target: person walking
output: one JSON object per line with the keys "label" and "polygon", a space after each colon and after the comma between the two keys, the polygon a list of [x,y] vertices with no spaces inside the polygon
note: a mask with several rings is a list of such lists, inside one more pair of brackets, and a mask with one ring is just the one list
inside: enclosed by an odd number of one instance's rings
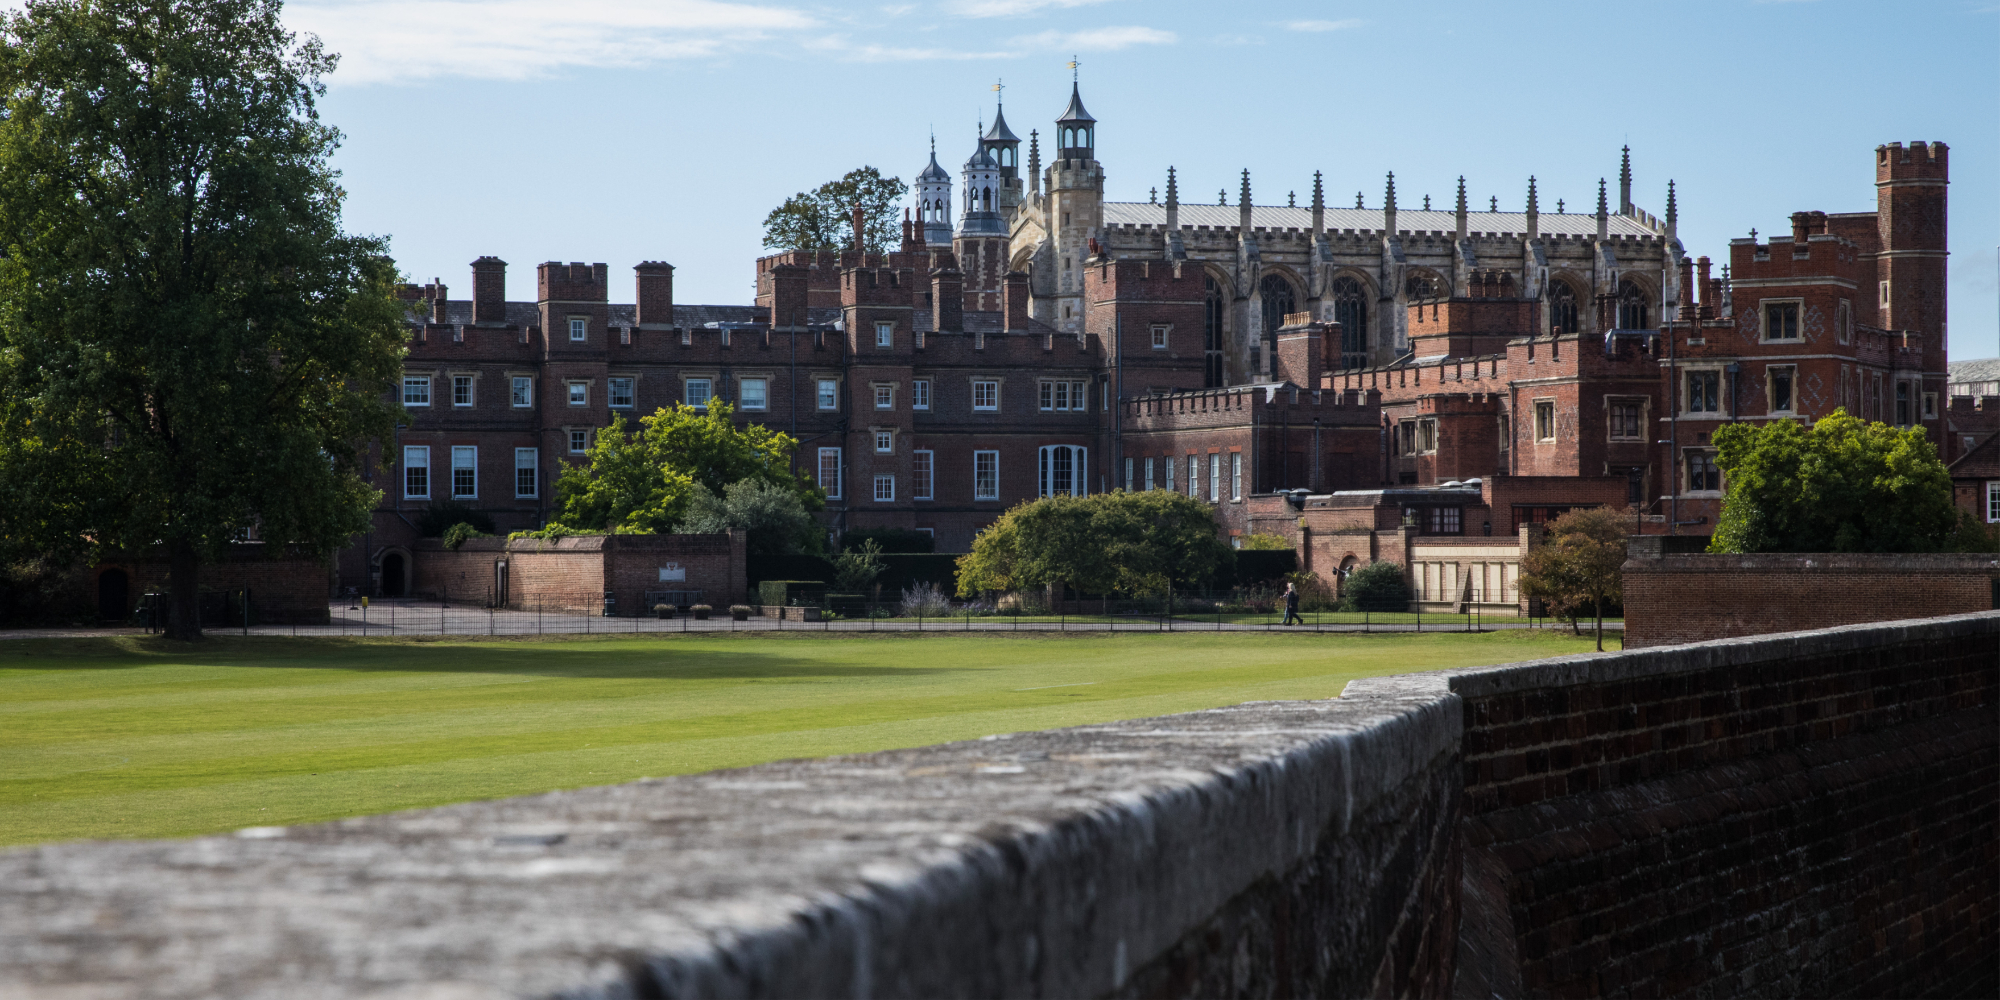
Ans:
{"label": "person walking", "polygon": [[1299,594],[1294,583],[1288,582],[1284,596],[1285,616],[1282,624],[1289,626],[1295,622],[1303,623],[1303,618],[1298,614]]}

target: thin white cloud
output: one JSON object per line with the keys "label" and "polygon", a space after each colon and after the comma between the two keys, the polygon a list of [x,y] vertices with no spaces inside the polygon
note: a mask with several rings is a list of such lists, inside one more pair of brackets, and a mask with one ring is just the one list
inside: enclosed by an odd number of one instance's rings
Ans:
{"label": "thin white cloud", "polygon": [[1177,36],[1171,32],[1139,26],[1094,28],[1068,32],[1050,30],[1009,40],[1011,49],[1031,50],[1115,51],[1139,45],[1168,45],[1177,42]]}
{"label": "thin white cloud", "polygon": [[963,17],[976,18],[1008,17],[1024,15],[1051,8],[1072,8],[1106,2],[1106,0],[952,0],[943,6],[948,11]]}
{"label": "thin white cloud", "polygon": [[763,40],[772,34],[816,26],[815,18],[790,8],[713,0],[575,0],[560,5],[538,0],[308,0],[288,6],[285,19],[291,29],[318,34],[342,59],[334,83],[396,82],[448,76],[523,80],[577,67],[627,67],[668,60],[711,56]]}
{"label": "thin white cloud", "polygon": [[1357,19],[1344,19],[1340,20],[1299,20],[1287,22],[1283,26],[1289,30],[1301,32],[1331,32],[1359,26],[1363,22]]}
{"label": "thin white cloud", "polygon": [[991,51],[972,51],[930,47],[887,46],[870,43],[855,44],[847,35],[831,35],[814,39],[805,43],[804,48],[835,54],[846,61],[859,62],[948,61],[995,59],[1009,57],[1011,53]]}
{"label": "thin white cloud", "polygon": [[1072,32],[1050,31],[1011,38],[999,46],[974,50],[917,46],[893,46],[860,42],[845,34],[827,35],[804,42],[805,48],[830,54],[848,62],[883,62],[966,61],[1006,59],[1057,52],[1061,53],[1114,51],[1138,45],[1174,44],[1177,40],[1175,33],[1142,27],[1107,27]]}

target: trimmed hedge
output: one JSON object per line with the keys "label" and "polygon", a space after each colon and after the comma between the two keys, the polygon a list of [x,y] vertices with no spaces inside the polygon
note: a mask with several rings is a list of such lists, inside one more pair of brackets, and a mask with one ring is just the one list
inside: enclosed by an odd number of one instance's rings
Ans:
{"label": "trimmed hedge", "polygon": [[821,556],[801,554],[776,554],[749,557],[745,571],[753,589],[766,580],[786,581],[835,580],[837,573],[831,561]]}

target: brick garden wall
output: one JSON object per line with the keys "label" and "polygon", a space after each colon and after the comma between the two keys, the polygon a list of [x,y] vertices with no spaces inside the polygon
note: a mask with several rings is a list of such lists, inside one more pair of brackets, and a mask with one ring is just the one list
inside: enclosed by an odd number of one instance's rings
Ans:
{"label": "brick garden wall", "polygon": [[[697,589],[703,591],[702,600],[719,607],[744,600],[747,589],[745,538],[741,531],[722,535],[583,535],[547,540],[470,539],[451,551],[435,540],[422,540],[413,554],[413,592],[425,598],[484,606],[495,595],[497,562],[507,562],[505,608],[593,614],[601,613],[604,592],[614,593],[618,615],[649,614],[645,591]],[[660,581],[662,567],[681,569],[684,581]]]}
{"label": "brick garden wall", "polygon": [[[247,588],[253,624],[326,624],[329,620],[328,602],[331,588],[330,566],[326,561],[304,558],[267,556],[262,543],[238,543],[226,557],[201,564],[198,576],[201,589],[220,591]],[[128,573],[127,617],[137,606],[141,596],[148,591],[168,592],[170,564],[163,558],[133,558],[103,562],[91,569],[92,595],[97,594],[97,578],[107,570],[117,569]]]}
{"label": "brick garden wall", "polygon": [[1464,704],[1464,840],[1468,870],[1496,860],[1507,871],[1520,992],[1534,996],[1976,996],[2000,989],[2000,749],[1994,714],[2000,703],[2000,614],[1794,634],[1470,672],[1451,681]]}
{"label": "brick garden wall", "polygon": [[1995,609],[2000,576],[2000,558],[1990,554],[1667,554],[1671,544],[1658,535],[1632,538],[1623,570],[1626,620],[1625,649],[1641,647]]}

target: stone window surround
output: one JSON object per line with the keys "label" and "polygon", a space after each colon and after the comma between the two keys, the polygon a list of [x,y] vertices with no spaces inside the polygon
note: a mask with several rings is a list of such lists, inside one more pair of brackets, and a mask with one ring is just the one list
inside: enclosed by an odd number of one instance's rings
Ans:
{"label": "stone window surround", "polygon": [[[1807,340],[1805,326],[1805,301],[1802,297],[1789,296],[1759,299],[1757,304],[1758,340],[1759,344],[1794,344],[1803,343]],[[1793,304],[1798,307],[1798,337],[1773,339],[1767,326],[1769,306]]]}

